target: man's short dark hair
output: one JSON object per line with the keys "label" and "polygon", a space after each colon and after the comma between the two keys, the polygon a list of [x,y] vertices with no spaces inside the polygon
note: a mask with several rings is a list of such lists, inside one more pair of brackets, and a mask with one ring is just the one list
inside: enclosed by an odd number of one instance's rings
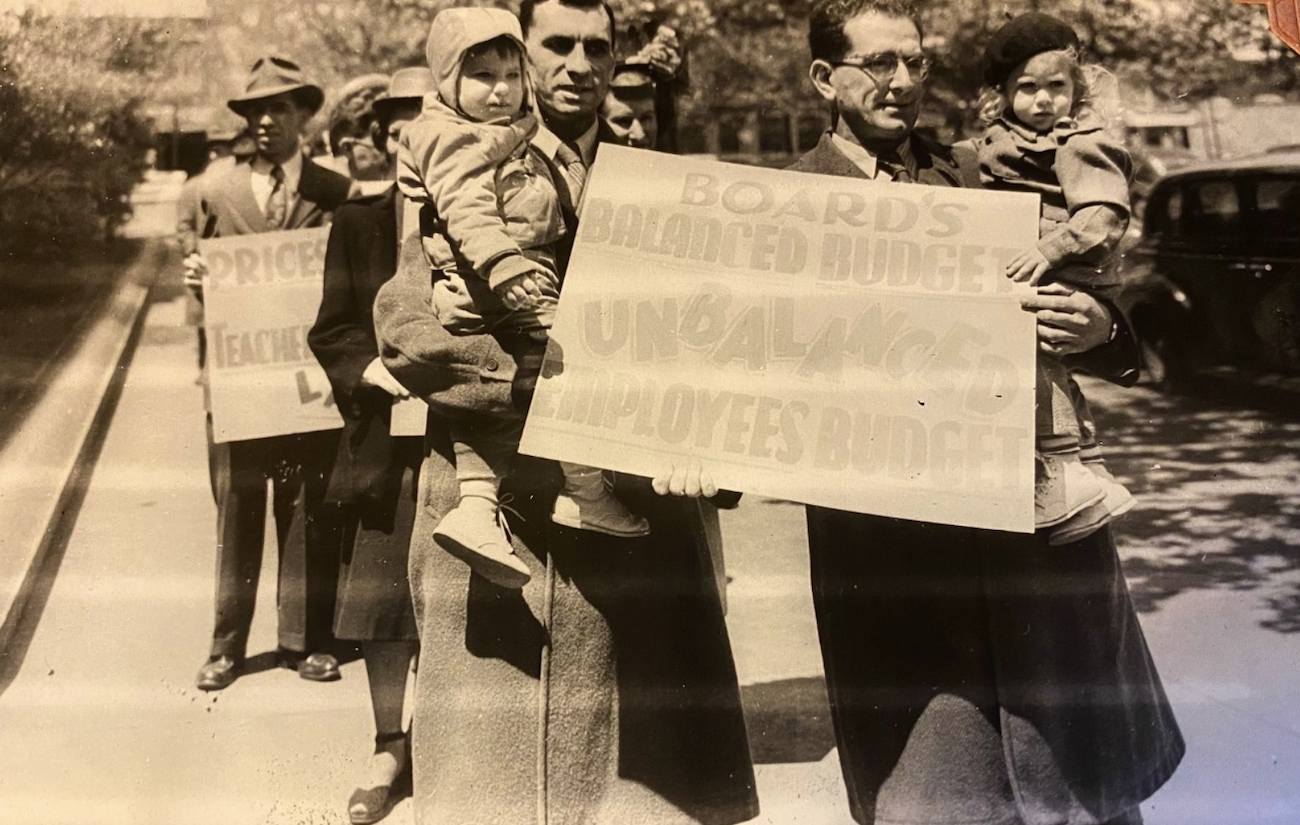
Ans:
{"label": "man's short dark hair", "polygon": [[846,57],[850,44],[843,28],[851,20],[865,13],[877,13],[883,15],[908,19],[915,25],[919,34],[924,34],[920,14],[913,0],[817,0],[810,11],[808,37],[812,58],[834,62]]}
{"label": "man's short dark hair", "polygon": [[609,31],[611,46],[615,43],[616,33],[615,15],[610,5],[604,0],[521,0],[518,15],[523,35],[527,38],[533,19],[535,7],[548,2],[555,2],[561,5],[577,8],[586,9],[600,8],[604,10],[609,20]]}

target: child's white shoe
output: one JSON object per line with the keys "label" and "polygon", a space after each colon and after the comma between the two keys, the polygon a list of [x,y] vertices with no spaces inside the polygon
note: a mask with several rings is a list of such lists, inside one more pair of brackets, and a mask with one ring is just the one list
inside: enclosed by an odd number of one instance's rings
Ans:
{"label": "child's white shoe", "polygon": [[1113,517],[1102,502],[1084,508],[1078,513],[1050,529],[1048,540],[1049,546],[1059,546],[1071,544],[1086,537],[1112,521]]}
{"label": "child's white shoe", "polygon": [[514,553],[510,537],[500,513],[491,504],[475,502],[468,505],[465,499],[441,519],[433,534],[434,541],[447,552],[465,563],[477,574],[501,587],[513,589],[522,588],[530,579],[530,570]]}
{"label": "child's white shoe", "polygon": [[1052,529],[1049,536],[1049,545],[1060,546],[1079,541],[1132,509],[1135,503],[1134,497],[1123,485],[1118,482],[1104,465],[1098,462],[1088,462],[1083,465],[1094,474],[1104,493],[1102,500],[1089,506]]}
{"label": "child's white shoe", "polygon": [[640,537],[650,534],[650,526],[645,518],[630,511],[609,491],[602,487],[588,496],[571,492],[560,492],[555,502],[552,519],[557,524],[572,528],[592,531],[625,538]]}
{"label": "child's white shoe", "polygon": [[1095,474],[1105,492],[1105,497],[1101,504],[1106,507],[1112,518],[1117,518],[1129,512],[1135,505],[1135,498],[1123,485],[1116,480],[1105,465],[1099,462],[1087,462],[1083,465]]}
{"label": "child's white shoe", "polygon": [[1099,503],[1104,499],[1105,493],[1097,477],[1082,464],[1077,452],[1051,455],[1038,454],[1035,496],[1035,525],[1038,530],[1060,524],[1086,508]]}

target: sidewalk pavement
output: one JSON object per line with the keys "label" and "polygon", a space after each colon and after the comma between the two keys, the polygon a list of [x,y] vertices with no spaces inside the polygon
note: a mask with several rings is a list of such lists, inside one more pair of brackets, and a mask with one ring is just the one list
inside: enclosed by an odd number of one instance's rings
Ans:
{"label": "sidewalk pavement", "polygon": [[[363,664],[348,663],[338,684],[312,684],[283,669],[250,674],[222,693],[204,694],[193,687],[194,674],[206,655],[213,605],[214,509],[207,484],[201,401],[196,375],[194,340],[179,299],[151,305],[128,377],[75,526],[50,560],[50,590],[37,595],[38,624],[19,636],[0,672],[0,821],[7,825],[331,825],[346,822],[345,804],[372,745]],[[1187,590],[1141,618],[1189,742],[1189,755],[1174,780],[1145,806],[1148,825],[1289,825],[1300,821],[1300,636],[1261,627],[1261,601],[1293,592],[1299,582],[1289,573],[1250,593],[1216,586]],[[724,517],[730,575],[729,620],[751,728],[764,825],[839,825],[850,822],[829,727],[808,584],[801,507],[750,499]],[[275,649],[273,587],[262,587],[251,651]],[[403,801],[386,822],[411,825],[410,803]],[[1129,559],[1160,550],[1136,545],[1124,551]]]}

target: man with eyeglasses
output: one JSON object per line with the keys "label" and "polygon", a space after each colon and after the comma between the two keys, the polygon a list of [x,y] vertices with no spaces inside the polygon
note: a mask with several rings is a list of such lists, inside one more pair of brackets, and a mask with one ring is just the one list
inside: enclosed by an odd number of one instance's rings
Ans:
{"label": "man with eyeglasses", "polygon": [[[948,526],[807,507],[807,521],[813,596],[836,740],[852,815],[859,822],[1133,825],[1142,822],[1138,806],[1172,774],[1185,748],[1134,613],[1108,528],[1066,547],[1049,547],[1045,537]],[[978,186],[975,159],[914,134],[929,71],[919,15],[910,0],[817,0],[810,13],[811,79],[819,95],[832,106],[833,127],[815,148],[790,167],[797,171],[877,181],[945,186]],[[1117,310],[1082,292],[1051,284],[1023,304],[1037,315],[1040,346],[1116,383],[1132,384],[1138,371],[1132,334]]]}

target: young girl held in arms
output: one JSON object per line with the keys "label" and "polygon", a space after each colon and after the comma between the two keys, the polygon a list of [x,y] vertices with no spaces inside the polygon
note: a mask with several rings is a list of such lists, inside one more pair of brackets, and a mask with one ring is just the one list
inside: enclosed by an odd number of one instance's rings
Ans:
{"label": "young girl held in arms", "polygon": [[[981,100],[981,116],[987,131],[977,143],[982,183],[988,188],[1036,193],[1041,196],[1040,239],[1037,248],[1022,253],[1009,263],[1006,274],[1014,280],[1033,284],[1060,283],[1112,298],[1119,288],[1117,248],[1129,222],[1128,178],[1131,166],[1127,151],[1105,131],[1105,124],[1092,105],[1090,68],[1081,65],[1079,37],[1067,23],[1045,14],[1027,14],[1012,19],[993,35],[984,53],[985,92]],[[1049,544],[1060,545],[1078,541],[1133,507],[1133,496],[1105,469],[1088,404],[1060,358],[1039,351],[1037,369],[1035,527],[1049,531]]]}

